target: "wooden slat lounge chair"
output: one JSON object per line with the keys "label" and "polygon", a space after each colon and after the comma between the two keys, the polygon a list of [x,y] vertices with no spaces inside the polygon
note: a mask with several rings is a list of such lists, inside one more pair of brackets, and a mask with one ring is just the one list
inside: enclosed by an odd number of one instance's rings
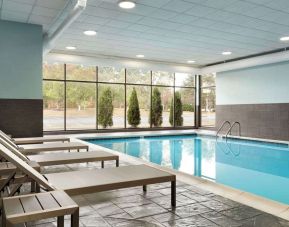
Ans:
{"label": "wooden slat lounge chair", "polygon": [[[20,224],[28,222],[57,217],[57,227],[64,227],[64,215],[71,215],[71,227],[79,227],[79,207],[65,192],[61,191],[51,191],[42,193],[25,195],[3,198],[3,202],[2,227],[11,227]],[[24,224],[20,226],[25,226]]]}
{"label": "wooden slat lounge chair", "polygon": [[35,144],[23,145],[19,146],[15,144],[12,140],[7,138],[7,136],[2,136],[4,135],[0,134],[0,138],[7,142],[8,143],[12,146],[20,151],[21,153],[26,154],[37,153],[41,152],[54,151],[66,150],[70,151],[71,150],[75,150],[80,151],[78,150],[85,149],[87,152],[89,148],[89,146],[83,143],[77,142],[69,142],[65,143],[57,142],[59,143],[52,142],[54,143]]}
{"label": "wooden slat lounge chair", "polygon": [[12,138],[12,140],[15,144],[19,145],[30,144],[35,144],[49,142],[70,142],[70,138],[66,137],[58,136],[49,136],[45,137],[37,137],[19,138]]}
{"label": "wooden slat lounge chair", "polygon": [[118,168],[119,164],[119,156],[105,151],[99,150],[95,151],[83,152],[58,153],[44,154],[38,154],[27,156],[23,154],[17,149],[6,141],[0,138],[0,143],[10,150],[10,151],[16,155],[24,161],[30,160],[31,161],[37,162],[40,166],[46,166],[66,164],[70,164],[88,162],[92,162],[101,161],[101,165],[103,169],[104,167],[104,161],[116,161],[116,165]]}
{"label": "wooden slat lounge chair", "polygon": [[70,140],[70,138],[62,136],[54,136],[40,137],[36,137],[18,138],[13,138],[11,137],[7,134],[0,130],[0,134],[3,136],[7,136],[7,138],[12,140],[15,144],[19,145],[28,144],[34,144],[48,142],[69,142]]}
{"label": "wooden slat lounge chair", "polygon": [[143,186],[143,190],[146,191],[146,185],[151,184],[167,182],[171,182],[171,204],[174,208],[176,205],[176,176],[167,172],[145,165],[134,165],[115,168],[100,169],[85,171],[73,171],[69,172],[48,174],[42,175],[31,167],[17,156],[0,143],[0,155],[13,164],[21,171],[37,183],[41,187],[48,191],[56,190],[63,190],[71,195],[85,194],[124,188]]}
{"label": "wooden slat lounge chair", "polygon": [[35,144],[23,145],[19,146],[19,151],[24,154],[28,154],[35,153],[51,151],[68,150],[68,151],[72,150],[76,150],[78,151],[82,149],[88,151],[89,147],[89,146],[83,143],[77,142],[70,142],[66,143],[51,143],[39,144]]}

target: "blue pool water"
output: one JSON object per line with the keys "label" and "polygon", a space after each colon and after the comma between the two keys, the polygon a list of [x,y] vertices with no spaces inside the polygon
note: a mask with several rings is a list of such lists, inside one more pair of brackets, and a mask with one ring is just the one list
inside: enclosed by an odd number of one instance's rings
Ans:
{"label": "blue pool water", "polygon": [[195,135],[183,135],[144,137],[100,139],[90,139],[86,141],[117,151],[149,161],[160,165],[169,167],[190,174],[215,181],[222,184],[259,195],[270,199],[289,204],[289,151],[288,144],[280,144],[246,140],[230,139],[226,142],[225,140],[207,136]]}

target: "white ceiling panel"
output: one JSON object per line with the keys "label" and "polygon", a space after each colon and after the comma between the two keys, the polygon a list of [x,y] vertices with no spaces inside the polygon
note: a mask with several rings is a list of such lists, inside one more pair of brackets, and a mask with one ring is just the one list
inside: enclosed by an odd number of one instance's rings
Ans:
{"label": "white ceiling panel", "polygon": [[[65,48],[68,44],[78,47],[73,53],[78,53],[92,55],[108,55],[134,58],[136,54],[144,54],[146,59],[179,63],[185,63],[190,59],[195,60],[198,65],[205,65],[211,63],[285,47],[289,46],[289,42],[285,43],[279,41],[280,37],[289,35],[289,0],[135,0],[136,7],[130,10],[120,9],[117,4],[118,0],[88,0],[87,8],[80,16],[62,35],[53,50],[69,53]],[[61,23],[76,0],[0,0],[0,19],[39,24],[44,26],[44,32],[52,31]],[[87,37],[82,32],[86,30],[94,30],[98,32],[97,36]],[[222,56],[221,52],[227,50],[233,51],[231,56]]]}
{"label": "white ceiling panel", "polygon": [[[45,7],[47,8],[59,10],[59,9],[63,9],[67,3],[67,0],[37,0],[36,3],[37,6]],[[6,0],[5,0],[3,1],[8,1]]]}
{"label": "white ceiling panel", "polygon": [[29,17],[29,13],[23,13],[16,11],[8,10],[4,10],[6,11],[3,11],[1,15],[1,19],[5,20],[16,21],[16,22],[19,21],[27,21],[28,17]]}
{"label": "white ceiling panel", "polygon": [[48,8],[39,6],[35,6],[32,11],[33,14],[41,16],[52,17],[56,17],[58,15],[59,11],[60,10],[52,9]]}
{"label": "white ceiling panel", "polygon": [[147,1],[140,0],[136,0],[136,3],[145,5],[157,8],[159,8],[163,6],[169,2],[171,0],[145,0]]}
{"label": "white ceiling panel", "polygon": [[10,0],[11,1],[3,1],[2,8],[4,11],[7,10],[19,12],[24,13],[30,13],[33,7],[33,5],[29,4],[24,4]]}

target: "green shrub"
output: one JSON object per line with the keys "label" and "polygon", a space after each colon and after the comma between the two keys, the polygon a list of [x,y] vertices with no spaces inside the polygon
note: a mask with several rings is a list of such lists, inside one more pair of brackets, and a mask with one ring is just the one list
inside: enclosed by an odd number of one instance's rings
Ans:
{"label": "green shrub", "polygon": [[182,111],[194,112],[195,109],[193,104],[183,104],[182,109],[184,110]]}
{"label": "green shrub", "polygon": [[130,97],[129,102],[128,111],[127,116],[129,125],[134,126],[132,127],[137,127],[140,123],[141,119],[140,114],[139,104],[136,90],[134,87]]}
{"label": "green shrub", "polygon": [[104,128],[106,128],[113,125],[113,99],[112,92],[110,88],[106,88],[101,94],[99,101],[98,116],[98,124],[99,124]]}
{"label": "green shrub", "polygon": [[163,122],[162,116],[163,108],[162,103],[160,90],[159,92],[158,88],[154,88],[153,90],[152,99],[152,104],[150,116],[149,121],[152,125],[157,127],[162,125],[162,120]]}
{"label": "green shrub", "polygon": [[[175,121],[175,126],[182,126],[183,124],[183,116],[182,118],[183,110],[182,105],[181,96],[179,92],[176,92],[175,95],[175,111],[173,111],[174,106],[174,102],[172,98],[171,103],[170,112],[169,121],[172,127],[174,125],[174,121]],[[174,117],[174,120],[173,119]]]}

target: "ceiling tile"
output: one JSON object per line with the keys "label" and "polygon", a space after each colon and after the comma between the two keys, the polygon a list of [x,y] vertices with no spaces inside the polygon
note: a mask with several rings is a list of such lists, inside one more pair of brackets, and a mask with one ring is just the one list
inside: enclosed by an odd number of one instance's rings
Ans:
{"label": "ceiling tile", "polygon": [[117,20],[112,20],[105,25],[107,25],[112,27],[121,28],[123,29],[129,26],[131,24],[129,23]]}
{"label": "ceiling tile", "polygon": [[165,5],[161,8],[165,9],[181,13],[182,12],[184,12],[188,10],[194,6],[193,4],[183,1],[179,0],[172,0],[170,1]]}
{"label": "ceiling tile", "polygon": [[163,6],[169,2],[171,0],[144,0],[146,1],[140,0],[136,0],[137,5],[138,4],[141,4],[153,7],[159,8]]}
{"label": "ceiling tile", "polygon": [[156,10],[152,12],[149,16],[154,18],[163,19],[169,19],[174,17],[178,15],[176,12],[166,10],[162,9],[156,9]]}
{"label": "ceiling tile", "polygon": [[37,0],[36,5],[39,6],[40,6],[53,9],[63,9],[67,3],[71,2],[70,1],[64,0]]}
{"label": "ceiling tile", "polygon": [[29,14],[27,13],[22,13],[17,11],[5,10],[6,11],[2,11],[1,15],[1,19],[6,20],[19,22],[17,21],[27,21],[29,16]]}
{"label": "ceiling tile", "polygon": [[56,17],[60,12],[60,11],[56,9],[52,9],[44,7],[39,6],[35,6],[32,11],[33,14],[38,15],[50,17]]}
{"label": "ceiling tile", "polygon": [[9,0],[10,1],[4,0],[2,6],[2,11],[8,10],[13,11],[25,13],[30,13],[32,9],[33,5],[29,4],[25,4],[17,2],[16,2]]}

